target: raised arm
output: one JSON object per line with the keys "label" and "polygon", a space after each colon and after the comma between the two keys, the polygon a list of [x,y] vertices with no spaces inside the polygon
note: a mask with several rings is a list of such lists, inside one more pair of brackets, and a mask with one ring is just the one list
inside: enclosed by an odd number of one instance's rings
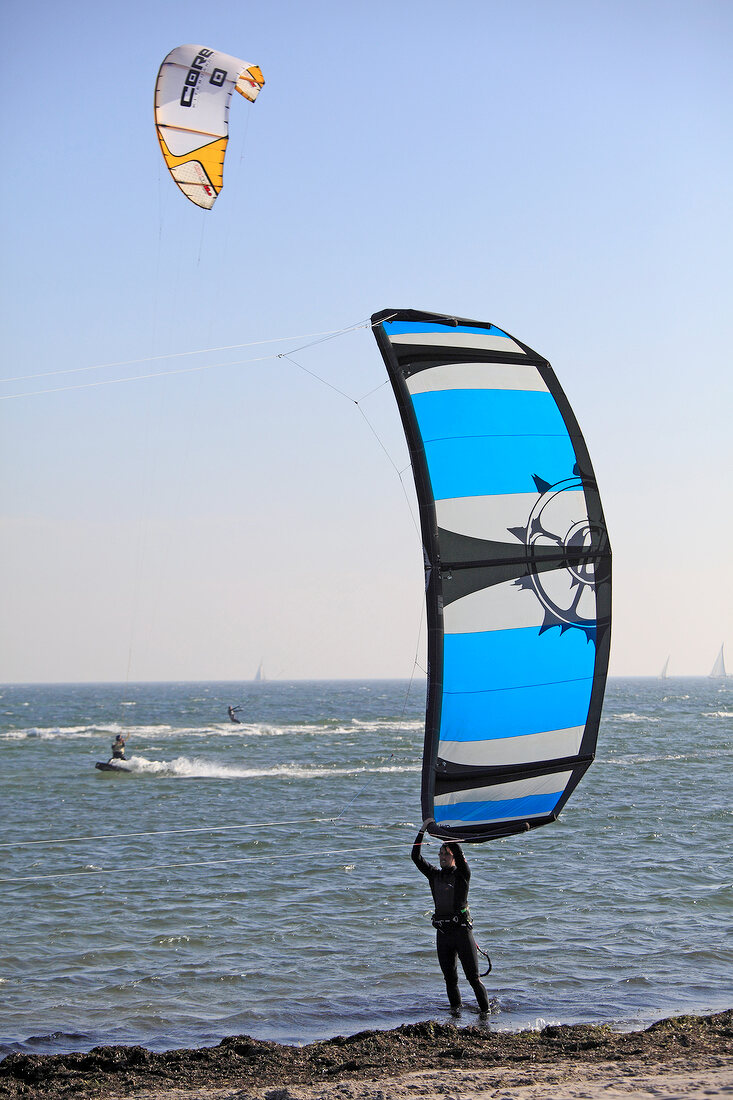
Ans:
{"label": "raised arm", "polygon": [[422,856],[421,849],[425,832],[432,819],[423,822],[413,844],[411,852],[411,858],[420,872],[430,879],[436,869]]}

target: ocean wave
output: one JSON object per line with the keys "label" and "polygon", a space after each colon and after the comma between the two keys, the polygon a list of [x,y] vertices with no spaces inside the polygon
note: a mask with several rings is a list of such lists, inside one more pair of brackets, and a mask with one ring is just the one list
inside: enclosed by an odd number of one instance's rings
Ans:
{"label": "ocean wave", "polygon": [[62,727],[32,727],[0,732],[0,740],[24,740],[28,739],[49,740],[96,740],[120,733],[127,737],[168,736],[172,734],[191,735],[198,733],[197,729],[175,729],[170,726],[125,726],[115,723],[99,723],[101,724]]}
{"label": "ocean wave", "polygon": [[333,768],[295,764],[283,764],[270,767],[255,768],[220,764],[197,757],[193,758],[182,756],[169,761],[153,761],[141,756],[132,756],[125,759],[124,765],[118,770],[133,774],[177,778],[217,778],[228,779],[235,778],[250,779],[270,777],[297,778],[303,780],[370,773],[380,774],[419,772],[419,765],[400,766],[392,765]]}
{"label": "ocean wave", "polygon": [[625,712],[627,713],[615,714],[609,714],[607,719],[612,720],[634,722],[657,722],[662,721],[660,717],[651,716],[647,714],[639,714],[635,712]]}
{"label": "ocean wave", "polygon": [[733,718],[733,711],[724,711],[702,712],[702,717],[709,718]]}
{"label": "ocean wave", "polygon": [[362,720],[352,719],[346,723],[342,720],[324,720],[317,722],[298,723],[291,725],[276,726],[265,723],[255,724],[242,723],[241,727],[224,726],[222,732],[235,736],[270,736],[307,735],[328,736],[358,733],[385,733],[422,730],[424,726],[424,718],[403,720],[394,719],[384,720]]}
{"label": "ocean wave", "polygon": [[636,767],[640,764],[660,763],[684,760],[692,762],[700,761],[704,761],[706,758],[698,754],[682,753],[674,753],[646,754],[636,753],[638,754],[626,754],[612,759],[615,766],[619,766],[623,767],[630,766]]}
{"label": "ocean wave", "polygon": [[423,720],[361,720],[353,719],[347,722],[340,720],[282,725],[274,725],[266,722],[235,725],[228,722],[214,725],[192,726],[174,726],[168,723],[156,724],[124,725],[117,722],[106,722],[68,726],[27,727],[1,731],[0,740],[97,740],[121,734],[129,741],[134,738],[171,738],[184,737],[202,739],[211,738],[269,738],[296,735],[339,736],[361,733],[395,733],[421,730],[424,725]]}
{"label": "ocean wave", "polygon": [[32,727],[23,729],[3,731],[0,735],[1,740],[24,740],[28,739],[49,740],[56,740],[62,737],[75,738],[82,738],[100,735],[98,729],[95,734],[89,727],[83,726],[62,728],[56,727]]}
{"label": "ocean wave", "polygon": [[103,1040],[103,1035],[99,1035],[98,1039],[85,1033],[56,1031],[47,1034],[33,1035],[24,1040],[0,1042],[0,1060],[12,1053],[65,1053],[82,1048],[88,1050],[90,1043]]}

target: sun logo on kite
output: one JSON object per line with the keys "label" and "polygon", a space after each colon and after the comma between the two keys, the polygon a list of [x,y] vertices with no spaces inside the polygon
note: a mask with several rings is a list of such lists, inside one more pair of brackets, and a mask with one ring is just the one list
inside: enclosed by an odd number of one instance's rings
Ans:
{"label": "sun logo on kite", "polygon": [[[607,541],[606,528],[588,519],[584,488],[595,488],[595,482],[582,476],[576,464],[572,477],[550,484],[534,474],[533,479],[540,495],[533,506],[525,526],[507,529],[524,545],[530,560],[527,574],[513,582],[517,587],[534,592],[544,609],[544,619],[539,634],[553,627],[560,627],[561,634],[570,629],[582,629],[588,641],[596,641],[595,571],[598,552],[605,548]],[[558,562],[558,550],[563,554]]]}

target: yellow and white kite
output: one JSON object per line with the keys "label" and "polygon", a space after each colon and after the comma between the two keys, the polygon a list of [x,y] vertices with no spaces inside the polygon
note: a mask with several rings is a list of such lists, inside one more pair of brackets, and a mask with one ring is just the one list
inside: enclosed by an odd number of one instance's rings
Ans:
{"label": "yellow and white kite", "polygon": [[163,61],[158,74],[155,95],[155,121],[162,151],[171,174],[181,190],[194,204],[210,210],[223,186],[223,165],[228,136],[228,115],[233,89],[253,103],[265,82],[260,69],[232,56],[198,45],[183,45],[171,51]]}

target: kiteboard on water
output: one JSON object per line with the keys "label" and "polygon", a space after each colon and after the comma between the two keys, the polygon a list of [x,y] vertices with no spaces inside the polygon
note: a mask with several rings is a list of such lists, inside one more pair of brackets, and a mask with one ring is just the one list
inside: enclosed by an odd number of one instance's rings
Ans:
{"label": "kiteboard on water", "polygon": [[133,770],[122,763],[102,762],[96,762],[95,768],[101,771],[110,772],[121,772],[128,773]]}

